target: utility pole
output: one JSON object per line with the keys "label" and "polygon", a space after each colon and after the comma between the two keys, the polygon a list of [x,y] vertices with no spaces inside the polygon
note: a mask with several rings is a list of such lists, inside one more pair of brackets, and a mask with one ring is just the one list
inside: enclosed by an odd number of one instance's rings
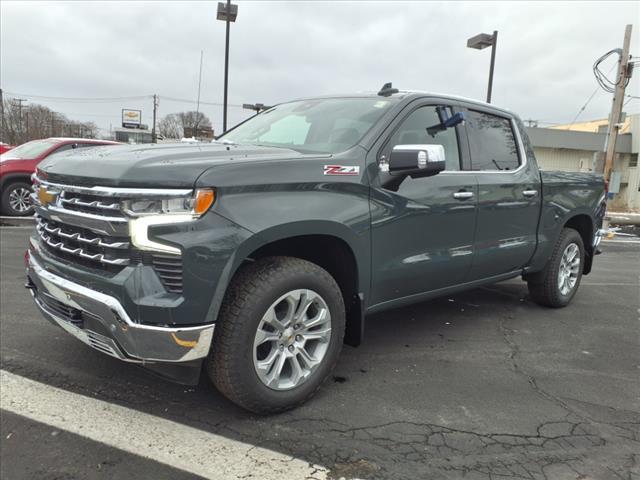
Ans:
{"label": "utility pole", "polygon": [[632,28],[632,24],[628,24],[625,29],[625,33],[623,46],[618,65],[616,80],[616,85],[609,122],[607,137],[605,147],[604,179],[608,183],[615,158],[615,150],[623,104],[626,83],[632,73],[629,69],[629,54]]}
{"label": "utility pole", "polygon": [[157,108],[158,104],[157,100],[157,96],[155,93],[153,96],[153,116],[152,137],[152,143],[157,143],[156,123],[157,113]]}
{"label": "utility pole", "polygon": [[24,133],[23,124],[22,107],[22,103],[26,101],[27,101],[27,99],[17,98],[13,100],[17,102],[18,102],[19,115],[20,129],[20,143],[24,143]]}

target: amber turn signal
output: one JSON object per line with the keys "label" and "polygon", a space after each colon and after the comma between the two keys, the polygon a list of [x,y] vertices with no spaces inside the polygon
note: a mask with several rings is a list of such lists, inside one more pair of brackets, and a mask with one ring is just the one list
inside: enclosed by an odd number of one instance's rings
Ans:
{"label": "amber turn signal", "polygon": [[211,206],[215,200],[215,194],[214,190],[208,189],[201,189],[196,191],[196,193],[193,204],[193,212],[198,215],[204,214]]}

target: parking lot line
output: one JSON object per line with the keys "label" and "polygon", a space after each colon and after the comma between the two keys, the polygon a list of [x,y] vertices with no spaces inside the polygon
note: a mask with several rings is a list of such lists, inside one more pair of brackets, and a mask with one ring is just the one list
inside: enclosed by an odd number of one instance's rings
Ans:
{"label": "parking lot line", "polygon": [[0,408],[35,421],[88,438],[133,454],[148,458],[184,471],[208,478],[227,479],[245,476],[264,479],[299,478],[326,478],[326,469],[286,455],[244,443],[168,420],[93,398],[87,397],[31,380],[4,370],[0,370]]}

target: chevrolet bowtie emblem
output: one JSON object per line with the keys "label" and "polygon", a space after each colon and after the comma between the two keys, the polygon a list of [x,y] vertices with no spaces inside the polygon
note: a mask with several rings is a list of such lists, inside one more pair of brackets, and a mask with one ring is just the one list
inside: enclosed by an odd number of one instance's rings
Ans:
{"label": "chevrolet bowtie emblem", "polygon": [[57,193],[48,191],[46,187],[40,185],[38,192],[38,198],[42,206],[47,206],[48,204],[55,203],[57,197]]}

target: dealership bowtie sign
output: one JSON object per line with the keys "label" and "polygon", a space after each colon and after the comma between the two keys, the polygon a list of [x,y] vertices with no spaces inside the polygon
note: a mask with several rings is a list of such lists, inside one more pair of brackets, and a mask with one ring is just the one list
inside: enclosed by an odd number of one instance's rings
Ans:
{"label": "dealership bowtie sign", "polygon": [[127,128],[141,128],[141,110],[122,109],[122,127]]}

